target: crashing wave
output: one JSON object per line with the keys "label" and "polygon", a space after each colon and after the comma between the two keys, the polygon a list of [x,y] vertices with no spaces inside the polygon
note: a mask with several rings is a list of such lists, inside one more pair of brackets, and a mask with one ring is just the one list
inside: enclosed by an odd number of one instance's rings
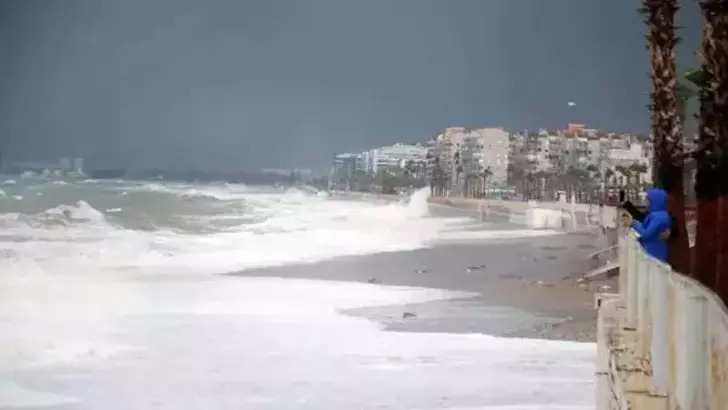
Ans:
{"label": "crashing wave", "polygon": [[2,185],[14,185],[18,182],[17,181],[12,179],[8,179],[3,182]]}
{"label": "crashing wave", "polygon": [[173,192],[169,188],[163,185],[156,183],[149,183],[141,186],[139,190],[157,192],[169,193]]}
{"label": "crashing wave", "polygon": [[54,220],[63,220],[71,222],[84,222],[96,224],[102,224],[106,222],[105,218],[102,212],[98,211],[86,202],[82,200],[73,205],[60,205],[42,212],[42,216],[47,219]]}
{"label": "crashing wave", "polygon": [[178,195],[184,199],[197,198],[220,199],[224,199],[210,192],[201,191],[196,189],[188,189]]}

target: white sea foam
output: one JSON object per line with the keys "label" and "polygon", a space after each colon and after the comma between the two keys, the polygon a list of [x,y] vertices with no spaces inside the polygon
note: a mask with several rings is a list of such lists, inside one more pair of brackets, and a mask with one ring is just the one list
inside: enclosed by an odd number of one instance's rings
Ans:
{"label": "white sea foam", "polygon": [[[341,309],[421,302],[468,295],[434,290],[296,280],[224,277],[213,274],[264,266],[314,261],[339,256],[421,248],[442,240],[499,238],[545,233],[541,231],[482,231],[477,238],[462,228],[466,220],[428,218],[425,191],[416,193],[405,205],[329,200],[294,190],[283,194],[232,186],[214,187],[165,186],[158,192],[179,194],[189,189],[229,194],[246,205],[245,215],[261,222],[242,224],[214,233],[196,234],[167,229],[136,231],[111,224],[125,216],[132,197],[125,198],[124,213],[108,219],[88,202],[56,206],[38,214],[1,213],[0,264],[0,358],[0,406],[52,404],[77,399],[81,408],[140,407],[163,394],[167,408],[186,409],[194,402],[212,408],[258,408],[264,403],[289,408],[341,409],[381,403],[381,408],[447,408],[524,409],[566,409],[588,409],[593,396],[593,344],[504,339],[489,336],[384,332],[376,323],[340,314]],[[19,369],[28,370],[38,383],[28,385],[3,383],[2,373]],[[53,384],[65,374],[56,371],[69,363],[81,378]],[[121,401],[109,391],[134,391]],[[36,392],[30,386],[57,386],[50,392]],[[234,218],[233,214],[202,215],[195,218]],[[124,191],[139,189],[125,183]],[[116,209],[103,206],[108,214]]]}
{"label": "white sea foam", "polygon": [[6,197],[7,195],[1,188],[0,191],[0,197]]}
{"label": "white sea foam", "polygon": [[192,189],[187,189],[177,195],[183,198],[202,198],[217,199],[222,200],[231,199],[232,195],[225,189],[211,189],[209,188],[204,190],[191,188]]}
{"label": "white sea foam", "polygon": [[[58,255],[68,255],[61,263],[83,271],[98,271],[99,267],[157,273],[223,273],[259,267],[319,261],[331,257],[417,249],[445,241],[502,239],[552,234],[556,232],[541,230],[521,230],[495,231],[462,229],[467,220],[450,219],[446,220],[427,217],[427,190],[421,190],[414,194],[407,204],[376,204],[364,202],[326,200],[297,191],[290,191],[285,194],[247,194],[247,203],[251,205],[242,221],[243,225],[229,226],[216,233],[204,235],[179,232],[175,230],[130,231],[110,225],[102,213],[83,200],[73,205],[61,205],[47,210],[34,219],[60,222],[64,229],[37,229],[39,225],[31,223],[35,231],[24,231],[20,225],[15,233],[26,233],[37,238],[53,238],[52,246],[45,241],[16,244],[16,250],[31,259],[49,263],[49,269],[56,268],[61,261],[50,259],[46,253],[50,250],[54,258]],[[215,215],[207,217],[210,221],[233,220],[241,215]],[[197,224],[204,224],[206,216],[194,216]],[[118,213],[121,207],[107,208],[106,213]],[[55,241],[59,236],[68,239],[60,242]],[[250,224],[251,218],[261,222]]]}
{"label": "white sea foam", "polygon": [[18,182],[17,181],[12,179],[8,179],[8,180],[3,181],[1,185],[14,185]]}
{"label": "white sea foam", "polygon": [[146,183],[148,184],[141,185],[138,189],[140,190],[156,192],[163,192],[168,193],[173,191],[168,187],[164,185],[157,183]]}
{"label": "white sea foam", "polygon": [[66,218],[72,221],[86,222],[94,224],[105,224],[105,219],[103,214],[84,201],[78,201],[75,205],[71,206],[65,205],[61,205],[47,210],[42,214],[48,218]]}
{"label": "white sea foam", "polygon": [[[303,399],[314,409],[356,408],[366,404],[379,404],[383,409],[426,408],[447,403],[449,408],[467,408],[466,403],[481,405],[473,408],[587,409],[593,398],[593,344],[503,338],[480,335],[402,333],[382,331],[376,323],[341,315],[340,309],[419,302],[467,295],[445,291],[272,278],[219,278],[215,280],[135,281],[122,278],[64,276],[30,276],[19,282],[0,308],[2,316],[11,319],[12,332],[0,342],[0,366],[12,364],[13,368],[40,369],[68,362],[89,376],[74,383],[68,380],[63,390],[51,392],[81,399],[85,408],[97,408],[111,397],[104,396],[103,380],[111,376],[116,387],[136,392],[117,408],[150,401],[160,392],[171,392],[164,398],[171,408],[191,408],[184,403],[190,400],[217,408],[255,408],[262,398],[272,398],[280,408],[289,408]],[[118,337],[136,342],[134,346],[119,344]],[[186,390],[174,388],[187,381],[194,381]],[[134,318],[132,328],[126,318]],[[104,379],[95,375],[103,370]],[[170,372],[171,367],[185,371]]]}

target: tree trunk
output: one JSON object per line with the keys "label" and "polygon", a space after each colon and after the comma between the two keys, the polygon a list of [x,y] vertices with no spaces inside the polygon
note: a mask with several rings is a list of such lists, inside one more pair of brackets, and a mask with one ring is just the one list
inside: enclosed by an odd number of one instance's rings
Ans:
{"label": "tree trunk", "polygon": [[700,123],[697,159],[696,193],[698,201],[698,221],[696,237],[696,277],[716,292],[724,301],[728,301],[728,218],[728,172],[728,158],[725,153],[728,143],[728,103],[728,0],[701,0],[700,4],[703,15],[703,37],[700,50],[702,78],[700,82]]}
{"label": "tree trunk", "polygon": [[[704,218],[699,217],[699,232],[709,231],[713,234],[714,244],[708,244],[710,234],[700,242],[707,247],[704,257],[716,259],[711,263],[706,261],[701,273],[707,276],[712,272],[713,288],[724,301],[728,303],[728,177],[728,156],[727,152],[728,148],[728,0],[702,0],[700,4],[703,15],[704,28],[701,48],[702,68],[705,78],[701,93],[700,165],[698,173],[702,172],[703,208],[708,208],[710,213]],[[709,216],[714,216],[712,228],[707,227]],[[700,226],[700,219],[704,219],[704,226]]]}
{"label": "tree trunk", "polygon": [[668,192],[668,212],[675,218],[677,226],[672,228],[677,230],[678,235],[668,242],[670,264],[676,270],[683,273],[689,273],[689,247],[685,222],[684,195],[682,170],[684,166],[683,149],[683,135],[678,108],[676,89],[677,78],[674,50],[678,40],[675,31],[675,14],[679,8],[676,0],[644,0],[642,11],[648,30],[648,46],[651,56],[652,104],[652,129],[655,149],[656,169],[654,176],[657,184]]}

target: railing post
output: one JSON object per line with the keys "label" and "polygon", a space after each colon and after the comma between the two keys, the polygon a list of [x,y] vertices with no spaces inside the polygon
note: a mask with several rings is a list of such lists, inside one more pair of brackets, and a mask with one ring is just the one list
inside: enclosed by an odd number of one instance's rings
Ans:
{"label": "railing post", "polygon": [[[684,334],[681,345],[681,352],[682,360],[679,360],[678,373],[678,401],[683,409],[700,410],[706,409],[707,403],[707,386],[706,388],[708,362],[707,341],[707,297],[693,294],[687,294],[684,299],[685,305],[681,312]],[[688,292],[690,290],[682,289]]]}
{"label": "railing post", "polygon": [[637,329],[639,297],[639,292],[637,278],[637,274],[638,252],[636,251],[634,241],[629,240],[627,244],[628,251],[627,253],[628,257],[627,282],[627,293],[628,297],[627,304],[627,327],[631,329]]}
{"label": "railing post", "polygon": [[652,393],[656,395],[667,395],[669,371],[668,366],[669,359],[668,346],[670,336],[668,323],[670,310],[668,305],[669,291],[669,278],[670,272],[668,267],[664,265],[651,264],[650,268],[652,297],[652,336],[651,340],[652,376],[652,385],[653,389]]}
{"label": "railing post", "polygon": [[610,344],[609,337],[617,316],[617,307],[619,303],[618,295],[599,294],[601,300],[598,304],[597,339],[597,361],[596,365],[597,385],[596,392],[597,410],[606,410],[611,409],[610,403],[613,396],[611,387],[610,368]]}
{"label": "railing post", "polygon": [[619,285],[620,301],[622,305],[626,307],[628,302],[628,281],[627,279],[629,274],[628,259],[628,251],[626,238],[620,235],[618,238],[618,247],[619,269]]}

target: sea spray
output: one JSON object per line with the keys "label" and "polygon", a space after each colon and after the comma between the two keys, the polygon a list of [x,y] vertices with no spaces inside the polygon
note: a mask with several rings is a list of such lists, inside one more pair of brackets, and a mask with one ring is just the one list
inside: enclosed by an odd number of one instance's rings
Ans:
{"label": "sea spray", "polygon": [[429,209],[428,200],[430,196],[430,190],[427,186],[416,191],[410,196],[407,208],[411,216],[420,217],[429,215]]}

